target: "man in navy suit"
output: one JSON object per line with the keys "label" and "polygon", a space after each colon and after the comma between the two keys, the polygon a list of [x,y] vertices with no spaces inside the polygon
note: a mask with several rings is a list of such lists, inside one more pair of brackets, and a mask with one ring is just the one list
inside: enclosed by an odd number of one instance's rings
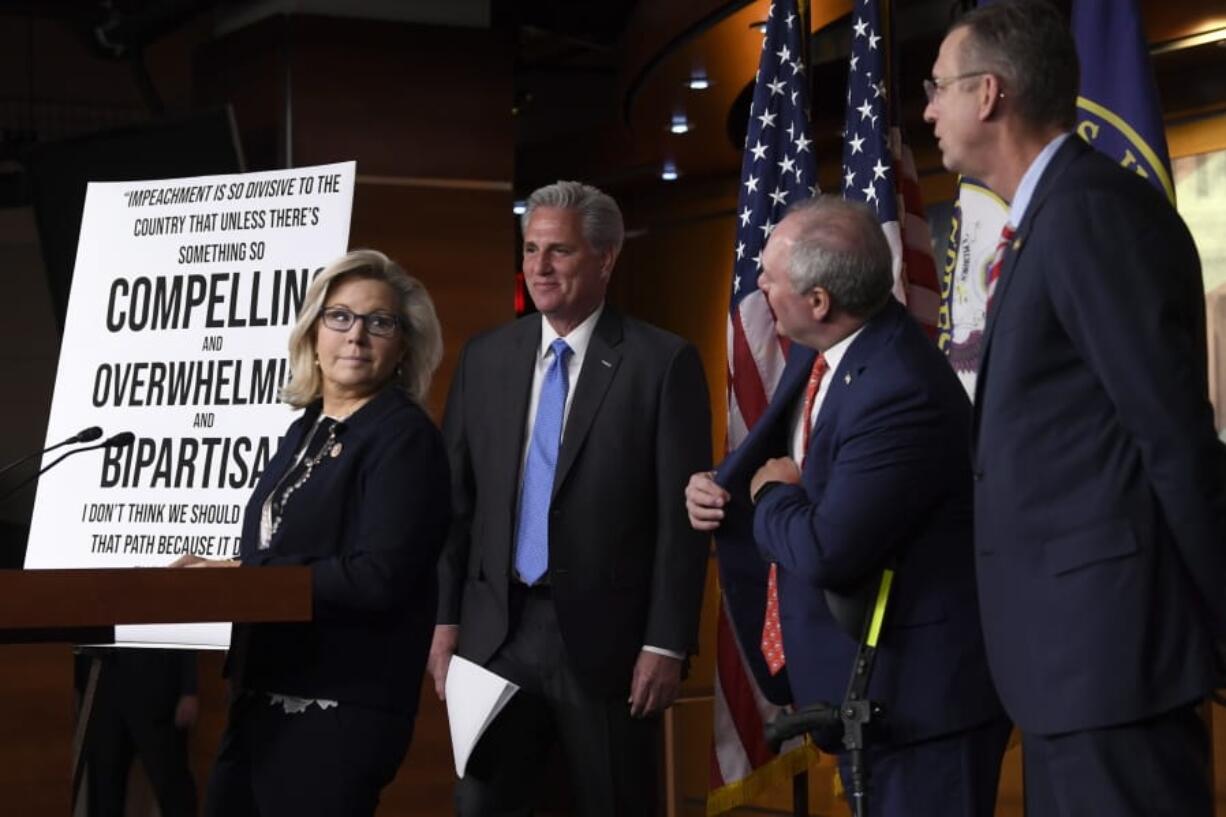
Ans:
{"label": "man in navy suit", "polygon": [[1214,644],[1226,634],[1226,510],[1223,456],[1207,399],[1203,288],[1196,250],[1181,218],[1159,192],[1072,136],[1080,76],[1074,42],[1061,15],[1045,3],[1005,0],[968,13],[949,30],[933,67],[925,118],[933,123],[947,169],[977,177],[1010,204],[1009,228],[988,278],[990,297],[976,390],[973,429],[977,569],[987,654],[1005,708],[1023,732],[1027,815],[1211,815],[1206,733],[1195,709],[1214,685]]}
{"label": "man in navy suit", "polygon": [[[782,658],[796,705],[843,701],[858,642],[835,621],[824,591],[851,594],[892,565],[896,575],[869,695],[885,707],[884,730],[870,742],[870,815],[991,815],[1008,728],[989,680],[978,621],[973,575],[970,472],[965,453],[971,409],[952,369],[892,295],[891,253],[878,223],[867,207],[830,196],[799,204],[777,225],[766,247],[759,284],[775,314],[778,331],[793,341],[787,365],[770,406],[744,443],[713,473],[695,473],[685,491],[692,526],[716,531],[722,570],[752,553],[755,540],[762,559],[776,563],[782,656],[767,626],[761,646],[777,666]],[[848,781],[848,766],[841,758],[840,771]],[[755,637],[745,651],[759,648]]]}

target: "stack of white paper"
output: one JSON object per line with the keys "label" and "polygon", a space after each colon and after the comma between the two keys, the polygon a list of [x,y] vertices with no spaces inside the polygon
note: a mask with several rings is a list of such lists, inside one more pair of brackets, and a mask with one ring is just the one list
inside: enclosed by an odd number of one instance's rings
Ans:
{"label": "stack of white paper", "polygon": [[445,687],[445,695],[457,777],[463,777],[468,759],[481,736],[518,690],[518,686],[479,665],[454,654],[450,661]]}

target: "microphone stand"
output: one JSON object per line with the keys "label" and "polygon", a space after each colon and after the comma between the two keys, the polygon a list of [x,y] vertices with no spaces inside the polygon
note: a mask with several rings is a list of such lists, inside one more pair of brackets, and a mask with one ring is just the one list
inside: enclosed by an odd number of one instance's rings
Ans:
{"label": "microphone stand", "polygon": [[843,744],[850,756],[851,804],[855,817],[868,817],[867,790],[870,772],[865,755],[865,729],[882,716],[883,709],[880,705],[869,700],[867,695],[894,574],[892,569],[883,570],[871,616],[865,623],[853,665],[852,674],[839,714],[843,729]]}
{"label": "microphone stand", "polygon": [[868,699],[867,695],[895,571],[886,567],[881,573],[870,615],[863,620],[850,680],[842,704],[837,708],[827,702],[819,702],[792,713],[781,714],[765,726],[765,736],[769,749],[777,754],[784,740],[799,734],[815,732],[818,745],[829,745],[839,739],[849,755],[851,784],[849,790],[850,804],[855,817],[868,817],[867,791],[870,772],[865,753],[867,728],[883,717],[884,709],[881,705]]}

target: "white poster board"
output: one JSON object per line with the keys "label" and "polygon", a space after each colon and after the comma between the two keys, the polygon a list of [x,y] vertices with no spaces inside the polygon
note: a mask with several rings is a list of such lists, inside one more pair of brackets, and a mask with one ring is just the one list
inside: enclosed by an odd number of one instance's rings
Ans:
{"label": "white poster board", "polygon": [[[106,436],[130,430],[137,439],[127,448],[90,451],[69,458],[40,477],[25,562],[26,569],[165,566],[187,550],[212,559],[237,555],[244,503],[294,415],[276,396],[288,376],[287,341],[307,287],[320,268],[347,251],[356,165],[346,163],[278,171],[141,182],[92,183],[88,186],[47,434],[47,446],[98,425]],[[229,625],[117,627],[116,640],[228,646]],[[64,452],[63,448],[46,456],[44,466]]]}

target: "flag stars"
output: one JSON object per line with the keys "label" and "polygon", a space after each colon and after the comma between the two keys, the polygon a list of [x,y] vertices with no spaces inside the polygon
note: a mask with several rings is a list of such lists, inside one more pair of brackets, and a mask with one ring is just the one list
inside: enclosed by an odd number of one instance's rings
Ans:
{"label": "flag stars", "polygon": [[875,206],[879,206],[879,202],[874,184],[870,184],[868,187],[861,189],[865,196],[865,202],[874,202]]}
{"label": "flag stars", "polygon": [[736,255],[738,261],[743,259],[745,250],[745,245],[743,241],[738,241],[735,249]]}
{"label": "flag stars", "polygon": [[861,121],[862,121],[871,117],[875,120],[872,111],[872,104],[866,99],[863,104],[855,109],[861,113]]}
{"label": "flag stars", "polygon": [[[781,186],[777,186],[774,191],[769,194],[775,206],[782,206],[786,204],[786,199],[790,191],[784,190]],[[773,225],[770,225],[768,221],[766,225],[773,229]],[[765,235],[769,236],[769,230],[767,230]]]}
{"label": "flag stars", "polygon": [[785,23],[790,30],[793,26],[796,15],[790,12],[785,19]]}
{"label": "flag stars", "polygon": [[775,119],[777,114],[769,111],[765,111],[756,118],[761,122],[763,128],[775,126]]}
{"label": "flag stars", "polygon": [[874,180],[879,179],[885,179],[885,173],[889,170],[888,166],[884,165],[879,157],[872,169],[874,174]]}
{"label": "flag stars", "polygon": [[757,191],[757,187],[759,179],[757,176],[750,175],[744,183],[747,193],[751,193]]}
{"label": "flag stars", "polygon": [[767,86],[770,90],[772,96],[783,94],[783,90],[786,84],[784,80],[778,79],[776,81],[767,83]]}
{"label": "flag stars", "polygon": [[868,23],[861,18],[857,18],[857,21],[854,26],[855,32],[855,37],[860,37],[867,36],[868,30]]}
{"label": "flag stars", "polygon": [[868,38],[868,42],[870,50],[877,50],[877,44],[882,38],[874,33],[871,33]]}
{"label": "flag stars", "polygon": [[793,159],[785,155],[781,161],[777,163],[780,170],[781,176],[791,172],[795,173],[795,163]]}
{"label": "flag stars", "polygon": [[780,58],[781,63],[789,61],[791,57],[791,53],[789,49],[786,44],[779,50],[781,51],[776,52],[776,56]]}
{"label": "flag stars", "polygon": [[789,139],[795,139],[795,123],[789,122],[789,124],[785,131],[788,135]]}
{"label": "flag stars", "polygon": [[794,139],[797,153],[808,151],[808,147],[811,143],[811,140],[807,139],[803,133]]}
{"label": "flag stars", "polygon": [[741,227],[748,226],[751,220],[752,212],[750,207],[746,206],[740,214]]}
{"label": "flag stars", "polygon": [[847,141],[851,149],[852,155],[854,155],[862,152],[865,139],[857,134]]}
{"label": "flag stars", "polygon": [[[763,233],[763,241],[765,242],[769,237],[776,225],[767,220],[764,224],[759,227]],[[784,191],[783,196],[787,195],[786,191]]]}
{"label": "flag stars", "polygon": [[733,295],[738,294],[742,284],[742,279],[740,275],[736,275],[733,280]]}
{"label": "flag stars", "polygon": [[859,55],[853,54],[850,59],[850,72],[855,73],[857,70]]}
{"label": "flag stars", "polygon": [[764,159],[768,150],[767,146],[762,144],[760,139],[758,139],[754,147],[750,148],[755,162]]}
{"label": "flag stars", "polygon": [[844,178],[845,184],[845,189],[851,189],[853,185],[856,173],[849,168]]}

